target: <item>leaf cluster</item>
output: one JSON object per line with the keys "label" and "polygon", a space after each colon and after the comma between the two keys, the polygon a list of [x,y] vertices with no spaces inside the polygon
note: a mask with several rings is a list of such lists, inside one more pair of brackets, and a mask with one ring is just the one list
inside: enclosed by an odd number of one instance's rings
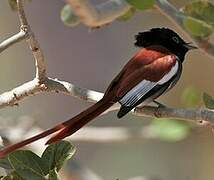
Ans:
{"label": "leaf cluster", "polygon": [[29,180],[27,179],[36,180],[58,180],[58,173],[59,171],[62,167],[65,162],[73,156],[75,152],[75,148],[67,141],[60,141],[59,143],[53,144],[50,145],[46,148],[41,157],[37,155],[31,151],[27,150],[18,150],[9,154],[7,157],[3,158],[0,159],[0,167],[4,168],[5,169],[9,172],[7,176],[2,177],[1,180]]}

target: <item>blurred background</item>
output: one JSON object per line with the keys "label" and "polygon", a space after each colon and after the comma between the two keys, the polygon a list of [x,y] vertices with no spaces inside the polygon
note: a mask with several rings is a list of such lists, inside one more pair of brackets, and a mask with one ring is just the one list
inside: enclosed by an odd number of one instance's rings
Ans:
{"label": "blurred background", "polygon": [[[146,11],[142,13],[138,13],[129,21],[124,22],[116,21],[109,25],[99,29],[91,30],[82,24],[73,28],[68,27],[64,25],[60,18],[60,12],[66,2],[55,0],[34,0],[25,7],[28,19],[33,30],[37,37],[44,52],[49,76],[68,81],[76,85],[103,92],[107,87],[109,83],[120,70],[123,65],[128,61],[137,50],[133,43],[135,34],[153,27],[168,27],[177,31],[186,41],[190,41],[185,35],[163,16],[154,10]],[[173,140],[169,138],[145,138],[131,139],[126,142],[110,142],[106,143],[86,142],[76,142],[72,143],[77,147],[77,151],[74,157],[75,163],[79,163],[90,169],[100,178],[106,180],[124,180],[128,179],[137,180],[144,180],[143,177],[154,180],[213,180],[214,174],[213,168],[214,158],[213,154],[214,150],[214,135],[211,129],[203,127],[197,127],[193,125],[187,125],[190,130],[183,138]],[[20,121],[34,120],[35,124],[44,129],[75,115],[79,112],[90,106],[90,103],[68,96],[61,94],[55,94],[47,93],[28,98],[21,102],[18,107],[12,107],[1,109],[0,120],[0,124],[18,125]],[[171,107],[186,107],[192,105],[185,100],[189,92],[193,93],[197,102],[194,106],[200,107],[202,103],[202,93],[207,92],[212,95],[214,91],[213,80],[213,74],[214,60],[203,54],[203,52],[196,50],[187,54],[182,77],[174,89],[159,99],[159,101]],[[2,93],[11,89],[33,78],[35,73],[35,67],[33,58],[31,52],[24,41],[13,46],[0,54],[0,79],[1,85],[0,92]],[[146,126],[151,125],[152,120],[148,118],[136,117],[128,115],[121,120],[117,120],[116,113],[112,112],[98,118],[87,126],[106,127],[120,127],[129,128],[134,131]],[[16,12],[12,12],[8,4],[8,0],[0,0],[0,41],[19,31],[19,23]],[[182,0],[179,1],[175,0],[171,2],[179,8],[188,1]],[[92,2],[96,3],[101,2],[97,0]]]}

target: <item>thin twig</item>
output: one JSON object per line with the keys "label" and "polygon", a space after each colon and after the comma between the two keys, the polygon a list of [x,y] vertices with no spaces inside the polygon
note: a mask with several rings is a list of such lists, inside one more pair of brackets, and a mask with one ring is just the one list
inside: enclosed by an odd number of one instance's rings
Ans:
{"label": "thin twig", "polygon": [[5,40],[0,43],[0,53],[3,51],[16,43],[17,43],[27,38],[27,36],[26,32],[21,30],[21,31]]}
{"label": "thin twig", "polygon": [[27,26],[28,24],[26,16],[24,10],[23,0],[17,0],[17,6],[18,14],[21,26]]}
{"label": "thin twig", "polygon": [[38,78],[42,83],[45,79],[46,80],[47,75],[46,70],[45,60],[44,55],[36,38],[27,20],[24,10],[23,4],[23,0],[17,0],[17,5],[19,18],[22,30],[29,34],[29,39],[28,37],[27,41],[35,59],[36,67],[36,78]]}

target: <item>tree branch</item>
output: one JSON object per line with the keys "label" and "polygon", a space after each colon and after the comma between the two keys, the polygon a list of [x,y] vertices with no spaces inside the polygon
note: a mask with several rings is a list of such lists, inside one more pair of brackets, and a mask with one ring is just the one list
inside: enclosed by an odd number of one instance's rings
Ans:
{"label": "tree branch", "polygon": [[[103,93],[98,92],[78,87],[68,82],[62,81],[56,79],[48,78],[41,85],[38,80],[39,79],[35,79],[20,86],[8,92],[6,92],[0,95],[0,108],[7,106],[11,106],[15,105],[20,101],[25,98],[29,96],[35,95],[39,93],[46,92],[64,93],[65,94],[80,98],[80,99],[94,103],[98,101],[103,97]],[[183,120],[190,121],[197,123],[209,125],[213,125],[214,117],[214,111],[206,109],[179,109],[166,107],[160,108],[149,106],[139,107],[135,108],[132,112],[133,115],[142,116],[156,117],[161,118],[170,118]],[[108,109],[105,113],[118,110],[121,107],[116,103],[114,106]]]}
{"label": "tree branch", "polygon": [[161,108],[153,107],[149,106],[145,106],[141,108],[136,108],[133,113],[138,116],[145,116],[161,118],[166,118],[177,119],[198,123],[201,125],[209,125],[213,126],[214,124],[214,111],[206,109],[201,109],[203,108],[197,109],[179,109],[167,107]]}
{"label": "tree branch", "polygon": [[18,105],[18,101],[19,103],[22,99],[44,92],[49,92],[62,93],[70,95],[91,102],[96,102],[102,98],[103,94],[98,92],[78,87],[70,83],[64,81],[60,81],[56,79],[48,78],[42,83],[36,78],[33,80],[23,84],[11,90],[0,95],[0,108],[3,108],[7,106],[11,106]]}

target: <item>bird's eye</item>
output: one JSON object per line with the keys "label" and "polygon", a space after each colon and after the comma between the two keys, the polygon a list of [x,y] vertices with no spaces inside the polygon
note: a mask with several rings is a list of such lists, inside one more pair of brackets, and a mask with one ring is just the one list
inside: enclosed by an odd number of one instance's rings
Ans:
{"label": "bird's eye", "polygon": [[173,35],[172,40],[178,44],[179,44],[179,40],[178,37],[174,36]]}

